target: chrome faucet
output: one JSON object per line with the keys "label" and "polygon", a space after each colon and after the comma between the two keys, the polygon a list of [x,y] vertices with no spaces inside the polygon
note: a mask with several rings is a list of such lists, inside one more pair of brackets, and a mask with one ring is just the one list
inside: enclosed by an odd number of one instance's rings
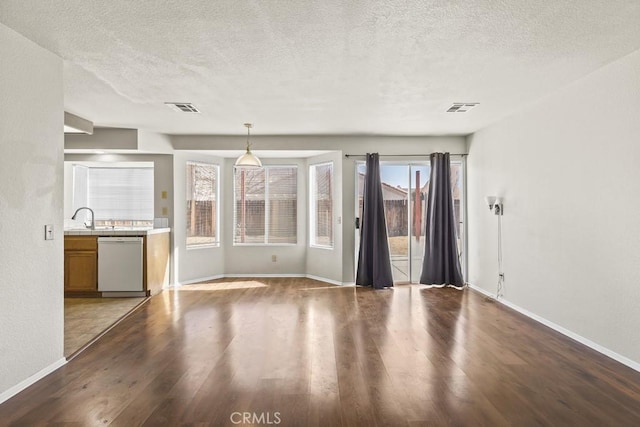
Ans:
{"label": "chrome faucet", "polygon": [[91,213],[91,226],[89,227],[91,230],[95,230],[95,214],[93,210],[91,208],[87,207],[81,207],[77,209],[71,218],[73,220],[75,220],[78,213],[80,211],[84,209],[89,210]]}

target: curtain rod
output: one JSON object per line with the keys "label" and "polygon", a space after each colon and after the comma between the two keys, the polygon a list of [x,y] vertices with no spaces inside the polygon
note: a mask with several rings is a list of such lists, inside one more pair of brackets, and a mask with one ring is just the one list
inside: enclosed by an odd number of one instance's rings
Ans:
{"label": "curtain rod", "polygon": [[[379,154],[380,157],[428,157],[428,156],[433,153],[425,153],[421,154],[387,154],[389,155],[383,154]],[[367,155],[365,154],[345,154],[346,159],[347,158],[352,157],[364,157]],[[469,154],[465,153],[449,153],[451,157],[452,156],[466,156]]]}

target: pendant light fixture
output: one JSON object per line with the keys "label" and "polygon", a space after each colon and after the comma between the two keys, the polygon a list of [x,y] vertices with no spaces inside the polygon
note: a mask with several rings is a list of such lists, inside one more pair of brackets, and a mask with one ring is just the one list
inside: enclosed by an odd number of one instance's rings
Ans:
{"label": "pendant light fixture", "polygon": [[262,167],[262,163],[250,150],[250,140],[249,142],[250,134],[250,130],[252,127],[252,123],[245,123],[244,125],[247,129],[247,135],[246,152],[237,159],[235,163],[235,167],[250,168],[258,168]]}

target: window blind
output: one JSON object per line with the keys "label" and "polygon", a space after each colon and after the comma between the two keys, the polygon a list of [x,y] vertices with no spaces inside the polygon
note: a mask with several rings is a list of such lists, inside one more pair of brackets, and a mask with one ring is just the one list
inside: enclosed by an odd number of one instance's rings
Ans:
{"label": "window blind", "polygon": [[296,243],[297,239],[297,168],[293,167],[273,167],[268,169],[268,184],[267,189],[268,193],[268,226],[267,243]]}
{"label": "window blind", "polygon": [[333,198],[332,194],[333,178],[333,163],[326,163],[310,166],[310,245],[322,247],[332,248],[334,243],[333,238]]}
{"label": "window blind", "polygon": [[87,171],[87,205],[94,210],[97,221],[113,220],[118,221],[153,221],[154,215],[154,168],[113,168],[91,167]]}
{"label": "window blind", "polygon": [[260,169],[254,169],[236,168],[234,172],[234,244],[295,244],[297,240],[297,166],[268,166]]}

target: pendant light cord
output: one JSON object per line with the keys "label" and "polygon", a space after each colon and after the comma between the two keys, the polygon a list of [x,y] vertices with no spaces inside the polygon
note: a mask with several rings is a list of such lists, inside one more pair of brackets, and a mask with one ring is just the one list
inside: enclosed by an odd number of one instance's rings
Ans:
{"label": "pendant light cord", "polygon": [[250,143],[250,130],[252,126],[252,124],[250,123],[244,123],[245,127],[247,127],[247,151],[250,151],[251,144]]}

